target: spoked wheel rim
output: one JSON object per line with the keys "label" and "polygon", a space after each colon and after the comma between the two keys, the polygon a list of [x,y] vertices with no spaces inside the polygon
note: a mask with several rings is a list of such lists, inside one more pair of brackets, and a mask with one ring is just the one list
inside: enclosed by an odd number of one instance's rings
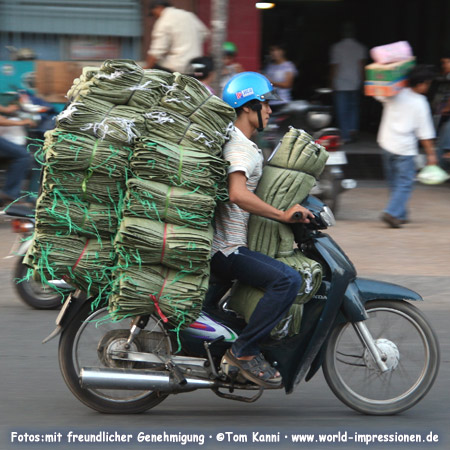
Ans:
{"label": "spoked wheel rim", "polygon": [[[333,393],[346,405],[364,414],[381,415],[389,415],[396,414],[410,408],[422,399],[434,383],[438,372],[440,361],[438,339],[424,315],[415,307],[407,302],[395,300],[375,300],[365,304],[365,308],[369,318],[362,323],[367,327],[367,334],[371,336],[375,344],[380,350],[380,356],[388,368],[386,372],[381,371],[357,333],[358,326],[347,323],[338,324],[331,332],[326,349],[323,367],[325,378]],[[366,331],[363,327],[360,331],[365,335]]]}
{"label": "spoked wheel rim", "polygon": [[[400,401],[414,392],[424,379],[430,359],[430,349],[424,332],[415,320],[401,311],[380,307],[368,311],[369,318],[366,322],[377,346],[388,360],[395,359],[394,363],[388,365],[389,370],[383,374],[378,368],[372,358],[364,348],[359,340],[355,331],[350,324],[342,329],[337,341],[335,361],[338,377],[352,395],[365,402],[369,402],[380,405]],[[360,347],[360,353],[349,352],[345,349],[354,349]],[[378,318],[374,323],[373,318]]]}
{"label": "spoked wheel rim", "polygon": [[[139,368],[139,363],[116,360],[111,352],[120,352],[124,347],[130,331],[130,320],[125,320],[113,322],[106,308],[102,308],[90,315],[80,326],[74,338],[72,350],[72,356],[75,372],[79,374],[83,367]],[[148,351],[150,346],[163,355],[170,351],[170,342],[157,321],[151,318],[147,327],[131,346],[130,351]],[[138,401],[147,397],[154,391],[142,390],[97,389],[89,388],[89,392],[100,399],[119,404]]]}

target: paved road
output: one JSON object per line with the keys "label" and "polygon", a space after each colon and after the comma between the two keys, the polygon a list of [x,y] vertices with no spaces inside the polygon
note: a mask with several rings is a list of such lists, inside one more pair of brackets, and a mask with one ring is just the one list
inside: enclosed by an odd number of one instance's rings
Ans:
{"label": "paved road", "polygon": [[[67,432],[96,434],[100,431],[130,433],[136,438],[139,432],[149,434],[161,433],[206,435],[205,448],[258,448],[279,449],[300,447],[284,438],[296,433],[340,433],[341,440],[356,433],[390,434],[397,439],[400,434],[420,433],[427,436],[438,436],[438,443],[400,445],[399,448],[449,449],[450,445],[449,419],[450,341],[448,326],[450,315],[450,207],[450,185],[435,187],[419,187],[413,196],[411,224],[399,230],[387,229],[378,219],[387,194],[386,189],[379,184],[367,182],[343,196],[336,227],[329,230],[354,262],[361,276],[372,277],[405,285],[421,293],[426,300],[420,306],[432,323],[440,339],[442,356],[441,369],[433,389],[418,405],[400,415],[392,417],[369,417],[353,412],[336,399],[326,385],[322,375],[318,374],[311,382],[300,385],[294,394],[287,396],[280,392],[267,392],[256,403],[246,404],[220,399],[210,392],[199,392],[172,396],[153,410],[137,416],[115,416],[101,415],[85,407],[69,393],[60,375],[57,360],[57,341],[42,346],[41,341],[53,328],[56,311],[35,311],[21,304],[15,295],[11,282],[12,260],[0,259],[0,281],[3,287],[0,299],[0,323],[1,337],[0,358],[0,450],[10,448],[73,449],[67,442]],[[57,440],[60,432],[62,444],[10,444],[11,433],[47,435]],[[74,448],[179,448],[183,445],[144,443],[138,444],[80,444]],[[253,432],[280,434],[280,442],[261,444],[228,444],[227,439],[251,439]],[[0,224],[0,256],[6,255],[14,237],[6,224]],[[301,444],[303,448],[371,448],[363,444]],[[231,431],[236,435],[224,434],[225,442],[217,443],[217,434]],[[375,448],[391,448],[393,444],[383,444]]]}

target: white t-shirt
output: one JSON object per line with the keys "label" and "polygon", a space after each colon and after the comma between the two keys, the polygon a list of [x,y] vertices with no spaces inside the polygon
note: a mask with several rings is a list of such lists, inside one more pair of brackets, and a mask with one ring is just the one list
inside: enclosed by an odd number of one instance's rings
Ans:
{"label": "white t-shirt", "polygon": [[209,36],[209,31],[200,19],[194,14],[188,11],[172,7],[165,7],[161,15],[156,21],[153,28],[151,45],[148,54],[156,57],[158,65],[174,71],[183,73],[187,71],[189,60],[203,55],[203,42]]}
{"label": "white t-shirt", "polygon": [[[212,255],[221,250],[227,256],[241,246],[247,247],[247,231],[250,214],[231,202],[219,204],[216,210],[215,219],[215,230],[212,248]],[[242,131],[235,127],[231,134],[230,140],[225,145],[223,151],[223,158],[230,162],[228,169],[228,174],[239,171],[244,172],[247,179],[247,188],[250,192],[254,192],[262,175],[263,159],[262,151],[242,133]]]}
{"label": "white t-shirt", "polygon": [[425,96],[415,92],[409,88],[403,88],[396,96],[390,97],[377,97],[383,104],[383,111],[377,139],[378,144],[386,150],[392,153],[405,156],[418,154],[418,140],[435,139],[435,131],[432,119],[431,109]]}
{"label": "white t-shirt", "polygon": [[362,80],[362,73],[361,66],[362,62],[366,57],[367,52],[364,46],[352,38],[345,38],[332,46],[330,52],[330,64],[334,64],[337,65],[333,82],[333,89],[338,91],[357,90],[360,88]]}

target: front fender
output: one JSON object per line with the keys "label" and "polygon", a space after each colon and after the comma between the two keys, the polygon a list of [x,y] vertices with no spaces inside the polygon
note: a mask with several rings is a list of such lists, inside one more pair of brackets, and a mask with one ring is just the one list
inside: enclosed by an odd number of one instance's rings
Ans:
{"label": "front fender", "polygon": [[362,278],[358,278],[353,282],[356,284],[361,295],[361,299],[364,303],[368,301],[382,299],[413,301],[421,301],[424,299],[418,293],[408,288],[392,283]]}

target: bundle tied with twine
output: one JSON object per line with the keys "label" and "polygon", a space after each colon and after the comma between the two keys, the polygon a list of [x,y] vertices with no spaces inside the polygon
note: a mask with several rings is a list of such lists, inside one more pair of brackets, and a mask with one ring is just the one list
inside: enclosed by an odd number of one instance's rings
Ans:
{"label": "bundle tied with twine", "polygon": [[82,202],[79,198],[72,198],[62,195],[59,191],[53,192],[45,192],[39,198],[36,205],[36,228],[37,232],[49,232],[61,234],[74,234],[94,238],[94,237],[101,241],[103,237],[110,237],[116,233],[118,225],[118,219],[120,212],[120,201],[116,204],[110,204],[109,202],[95,203]]}
{"label": "bundle tied with twine", "polygon": [[136,140],[133,156],[130,164],[132,172],[136,177],[146,180],[154,181],[185,189],[193,193],[203,194],[222,201],[226,201],[228,197],[226,178],[228,163],[223,159],[194,149],[175,145],[164,142],[159,142],[143,137]]}
{"label": "bundle tied with twine", "polygon": [[204,274],[209,272],[208,265],[211,249],[213,233],[212,226],[206,231],[145,219],[125,217],[122,221],[116,237],[115,244],[116,249],[122,259],[138,264],[137,271],[142,264],[146,265],[159,264],[186,273]]}
{"label": "bundle tied with twine", "polygon": [[187,226],[192,228],[205,230],[210,226],[213,216],[216,203],[213,197],[206,195],[188,191],[188,190],[153,181],[147,181],[135,178],[133,178],[127,181],[127,194],[124,205],[123,214],[126,217],[130,217],[145,218],[149,219],[181,226]]}
{"label": "bundle tied with twine", "polygon": [[[324,169],[328,156],[325,148],[313,142],[311,136],[302,130],[291,128],[284,136],[278,148],[264,168],[262,176],[255,192],[257,196],[278,209],[285,210],[303,201]],[[294,234],[289,226],[260,216],[251,215],[249,223],[248,239],[249,248],[277,259],[292,267],[302,275],[303,285],[291,309],[286,316],[272,331],[272,337],[279,338],[296,334],[300,331],[303,304],[310,300],[320,286],[322,277],[321,266],[316,262],[306,257],[298,250],[294,250]],[[232,306],[248,320],[262,296],[264,292],[245,285],[239,282],[233,295]]]}
{"label": "bundle tied with twine", "polygon": [[97,98],[118,105],[126,105],[145,110],[159,103],[162,96],[173,88],[174,75],[168,72],[154,69],[150,70],[144,70],[135,62],[131,60],[106,60],[98,69],[88,68],[84,69],[80,78],[75,80],[73,85],[66,95],[70,101],[75,102],[81,101],[87,97]]}
{"label": "bundle tied with twine", "polygon": [[111,103],[92,96],[87,96],[81,101],[73,102],[55,118],[57,127],[69,132],[83,132],[97,138],[123,144],[131,144],[135,138],[141,135],[145,129],[145,121],[141,110],[130,106],[120,105],[115,105]]}
{"label": "bundle tied with twine", "polygon": [[[280,339],[297,334],[300,330],[303,311],[303,305],[311,299],[320,287],[322,280],[322,269],[319,263],[308,258],[299,250],[295,250],[291,256],[276,259],[291,267],[301,274],[303,282],[295,300],[291,307],[284,317],[274,328],[271,333],[271,337],[275,339]],[[234,285],[229,306],[244,317],[248,323],[251,315],[264,294],[264,291],[239,282]]]}
{"label": "bundle tied with twine", "polygon": [[116,320],[134,316],[138,314],[155,314],[179,330],[187,326],[196,320],[201,311],[203,300],[208,288],[208,275],[201,276],[193,274],[179,272],[160,265],[145,266],[145,270],[129,270],[126,263],[121,260],[122,268],[116,271],[112,294],[109,299],[109,308],[111,313]]}
{"label": "bundle tied with twine", "polygon": [[24,262],[27,266],[32,267],[34,272],[33,277],[42,282],[61,279],[91,295],[98,295],[109,289],[112,281],[111,275],[115,258],[112,240],[104,237],[100,243],[97,239],[91,239],[74,234],[69,235],[50,234],[39,232],[34,237],[32,245],[25,257]]}
{"label": "bundle tied with twine", "polygon": [[203,124],[192,122],[186,117],[179,113],[160,106],[155,106],[145,113],[146,135],[148,138],[173,144],[185,147],[195,148],[198,151],[202,151],[217,156],[221,155],[222,147],[229,135],[229,130],[222,132],[216,131],[211,125],[213,121],[209,120]]}
{"label": "bundle tied with twine", "polygon": [[183,115],[193,122],[206,129],[210,129],[211,133],[216,132],[223,135],[229,132],[230,126],[235,119],[235,110],[230,106],[216,96],[210,93],[206,86],[194,78],[177,73],[175,73],[174,83],[175,88],[167,92],[162,98],[160,102],[161,106]]}
{"label": "bundle tied with twine", "polygon": [[62,129],[57,128],[53,130],[45,133],[44,149],[47,166],[51,167],[55,166],[58,170],[65,171],[90,171],[111,178],[125,180],[128,163],[132,153],[132,146],[128,144],[124,145],[116,142],[112,142],[104,139],[94,137],[86,133],[78,132],[68,132]]}

